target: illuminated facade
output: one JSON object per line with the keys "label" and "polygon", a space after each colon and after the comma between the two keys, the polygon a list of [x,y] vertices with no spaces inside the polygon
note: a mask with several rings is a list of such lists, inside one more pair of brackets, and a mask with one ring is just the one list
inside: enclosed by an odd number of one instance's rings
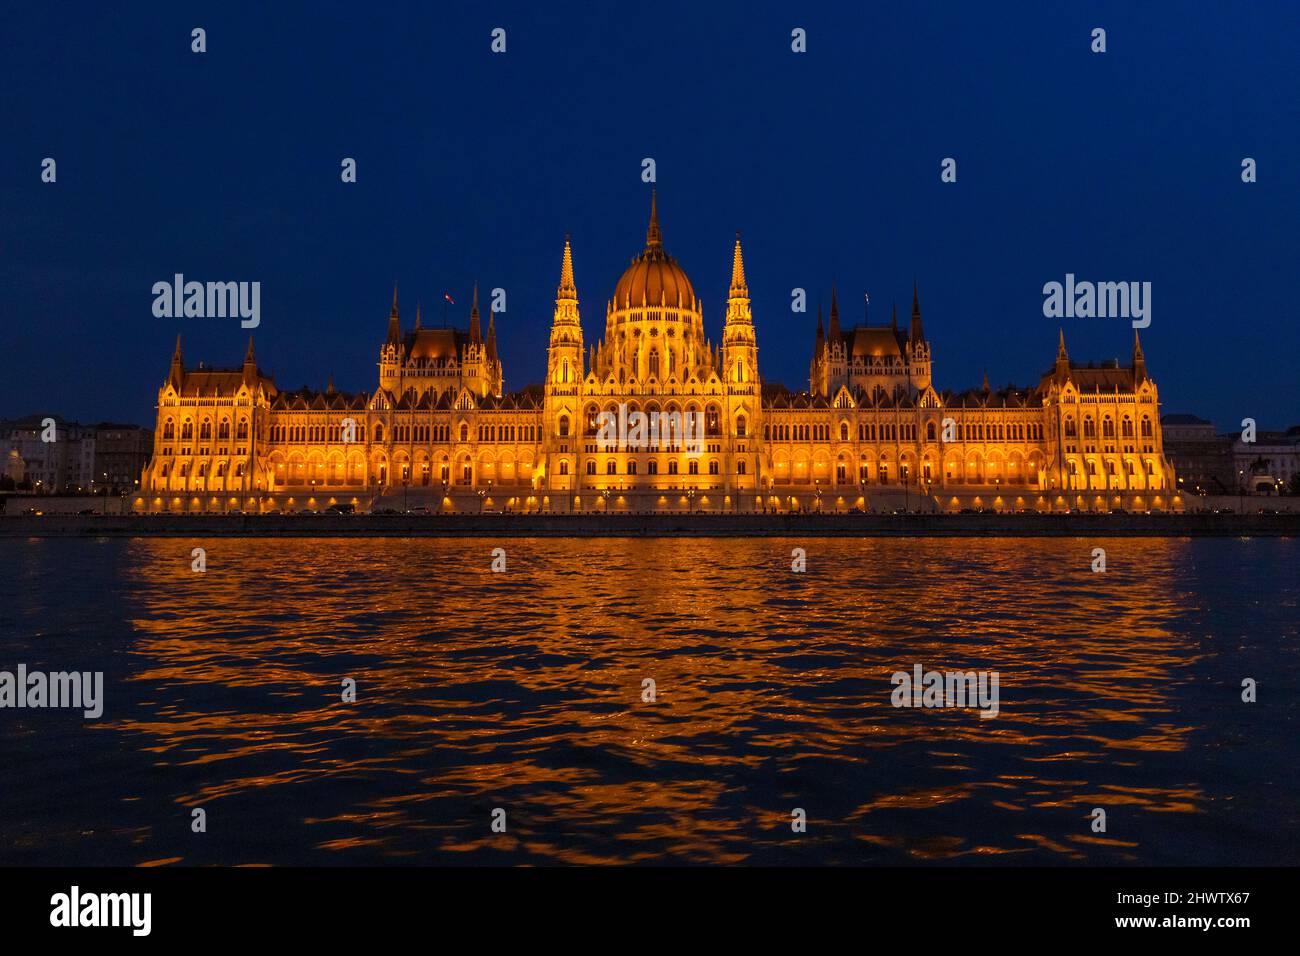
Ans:
{"label": "illuminated facade", "polygon": [[[842,327],[833,291],[827,328],[819,314],[807,392],[762,383],[741,245],[737,235],[721,343],[705,337],[703,307],[682,267],[666,252],[653,199],[645,246],[619,280],[605,306],[604,338],[585,348],[571,246],[566,238],[552,321],[545,384],[506,393],[492,315],[483,334],[476,290],[468,330],[423,328],[418,310],[413,328],[403,333],[395,291],[373,394],[279,389],[257,366],[251,340],[241,369],[184,368],[179,339],[167,380],[159,391],[154,456],[143,473],[138,510],[198,511],[322,509],[339,502],[357,507],[454,511],[846,511],[855,509],[1174,510],[1181,506],[1162,447],[1158,396],[1135,333],[1131,365],[1084,366],[1070,361],[1062,333],[1054,366],[1032,387],[939,392],[933,384],[933,356],[915,290],[909,325]],[[703,436],[697,448],[668,435],[603,434],[600,416],[701,416]]]}

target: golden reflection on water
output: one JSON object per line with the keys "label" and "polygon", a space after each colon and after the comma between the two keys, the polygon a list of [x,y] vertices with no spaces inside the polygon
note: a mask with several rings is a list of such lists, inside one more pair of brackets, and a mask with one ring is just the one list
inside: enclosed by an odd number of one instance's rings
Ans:
{"label": "golden reflection on water", "polygon": [[[131,541],[121,563],[133,628],[132,675],[141,703],[108,724],[178,784],[170,799],[261,835],[224,862],[905,862],[910,861],[1152,862],[1143,844],[1165,837],[1156,820],[1203,813],[1209,800],[1186,751],[1201,726],[1184,712],[1183,697],[1203,654],[1185,619],[1201,599],[1182,582],[1191,542],[1160,539],[1107,540],[1108,572],[1090,572],[1092,540],[477,539],[145,540]],[[983,721],[974,710],[895,709],[889,675],[918,663],[928,670],[998,670],[1001,714]],[[145,846],[138,862],[204,862],[189,854]],[[1101,805],[1119,825],[1093,834],[1089,812]],[[508,810],[508,833],[491,833],[488,817],[495,806]],[[808,834],[791,834],[793,807],[807,809]],[[207,572],[190,571],[191,547],[207,548]],[[807,549],[807,573],[791,573],[791,548]],[[508,571],[490,572],[492,548],[506,548]],[[342,679],[356,679],[358,702],[340,702]],[[641,702],[644,678],[656,681],[657,702]]]}

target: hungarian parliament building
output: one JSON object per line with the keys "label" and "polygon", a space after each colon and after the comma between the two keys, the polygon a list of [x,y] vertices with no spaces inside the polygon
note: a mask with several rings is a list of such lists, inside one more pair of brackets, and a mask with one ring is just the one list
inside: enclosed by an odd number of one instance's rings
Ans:
{"label": "hungarian parliament building", "polygon": [[[483,329],[476,290],[467,328],[425,328],[417,311],[413,325],[404,328],[394,294],[374,392],[350,394],[333,389],[284,391],[259,369],[251,339],[241,368],[186,367],[179,339],[158,399],[154,449],[133,505],[141,511],[315,511],[341,505],[363,510],[546,512],[986,510],[1021,511],[1176,510],[1182,506],[1163,450],[1158,397],[1135,332],[1130,365],[1072,362],[1062,333],[1053,365],[1033,387],[939,391],[915,288],[909,322],[844,327],[834,293],[825,324],[819,311],[806,391],[763,382],[739,235],[735,243],[722,339],[717,347],[705,336],[703,308],[683,268],[665,250],[653,197],[644,248],[619,279],[607,304],[603,339],[584,344],[572,250],[565,240],[543,384],[506,392],[493,314]],[[628,429],[621,425],[634,420],[688,422],[687,429]]]}

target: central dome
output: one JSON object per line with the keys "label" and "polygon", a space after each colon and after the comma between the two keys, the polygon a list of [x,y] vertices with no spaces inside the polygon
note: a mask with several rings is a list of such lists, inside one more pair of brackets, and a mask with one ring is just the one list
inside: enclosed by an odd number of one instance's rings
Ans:
{"label": "central dome", "polygon": [[664,251],[657,216],[656,202],[652,193],[651,214],[644,251],[636,257],[617,283],[613,299],[613,306],[616,310],[664,305],[668,307],[696,310],[695,294],[689,279],[676,260]]}

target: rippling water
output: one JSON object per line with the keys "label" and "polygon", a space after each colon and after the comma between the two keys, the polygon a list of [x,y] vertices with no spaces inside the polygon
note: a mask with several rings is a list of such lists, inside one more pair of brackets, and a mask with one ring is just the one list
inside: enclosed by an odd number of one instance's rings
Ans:
{"label": "rippling water", "polygon": [[[564,863],[610,862],[1247,864],[1300,862],[1298,752],[1300,543],[1294,540],[604,539],[36,540],[0,542],[0,668],[104,670],[106,706],[99,722],[68,711],[0,710],[0,863],[211,864]],[[997,670],[1001,713],[985,721],[974,710],[894,709],[889,675],[918,663],[935,670]],[[1259,703],[1240,702],[1242,677],[1259,681]],[[1091,573],[1092,547],[1107,548],[1108,572]],[[208,571],[191,572],[191,548],[207,548]],[[507,549],[507,572],[490,572],[491,548]],[[793,547],[807,549],[807,573],[791,573]],[[1107,833],[1091,832],[1092,808],[1107,809]],[[356,679],[358,702],[340,701],[342,679]],[[807,811],[807,833],[791,833],[791,810]],[[207,811],[207,833],[190,832],[194,807]],[[505,835],[488,827],[495,807],[507,810]],[[643,679],[656,681],[657,702],[641,702]]]}

